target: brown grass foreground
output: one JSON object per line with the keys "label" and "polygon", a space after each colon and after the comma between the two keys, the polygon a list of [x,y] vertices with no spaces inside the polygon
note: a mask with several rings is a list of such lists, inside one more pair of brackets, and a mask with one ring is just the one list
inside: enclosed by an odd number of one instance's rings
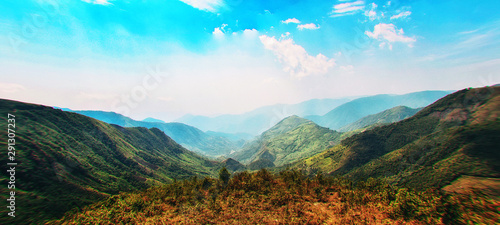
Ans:
{"label": "brown grass foreground", "polygon": [[405,188],[396,188],[379,180],[371,179],[354,185],[346,179],[325,177],[320,174],[311,179],[296,171],[286,171],[273,175],[264,169],[254,173],[243,172],[235,175],[230,179],[225,172],[221,172],[219,180],[208,178],[186,180],[136,193],[125,193],[111,197],[105,201],[68,213],[61,220],[48,222],[52,224],[475,224],[494,224],[499,222],[498,206],[499,202],[477,194],[453,196],[444,194],[435,190],[420,192],[412,191]]}

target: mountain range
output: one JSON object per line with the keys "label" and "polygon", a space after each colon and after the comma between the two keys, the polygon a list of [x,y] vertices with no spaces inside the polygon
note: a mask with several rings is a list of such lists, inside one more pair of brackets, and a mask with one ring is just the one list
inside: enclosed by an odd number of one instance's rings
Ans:
{"label": "mountain range", "polygon": [[[446,96],[421,110],[398,107],[367,117],[352,125],[360,124],[363,130],[350,136],[319,126],[311,121],[297,116],[288,117],[246,144],[241,151],[229,155],[244,162],[246,166],[231,158],[224,160],[224,165],[234,171],[249,169],[258,171],[231,174],[223,169],[219,173],[219,179],[191,179],[138,192],[117,195],[91,205],[78,212],[70,212],[59,220],[51,221],[55,224],[84,224],[115,223],[120,220],[132,223],[152,222],[196,224],[215,223],[246,223],[351,224],[496,224],[498,220],[500,163],[500,145],[497,140],[500,135],[500,87],[487,87],[472,89],[465,89]],[[379,124],[380,118],[400,121],[388,124]],[[415,111],[419,111],[415,115],[402,119]],[[263,168],[270,167],[274,174]]]}
{"label": "mountain range", "polygon": [[176,120],[176,122],[184,123],[198,128],[205,131],[212,131],[228,133],[246,133],[255,136],[260,134],[270,128],[283,119],[292,115],[302,116],[311,115],[323,115],[334,108],[352,100],[354,98],[343,98],[339,99],[314,99],[296,104],[280,104],[262,107],[243,114],[233,115],[222,115],[213,117],[190,115],[186,115]]}
{"label": "mountain range", "polygon": [[327,127],[333,130],[337,130],[366,116],[378,113],[397,106],[405,106],[413,108],[417,108],[424,107],[447,95],[452,92],[444,91],[424,91],[420,92],[416,92],[402,95],[389,95],[385,94],[359,98],[338,106],[322,116],[314,115],[304,117],[314,122],[321,126]]}
{"label": "mountain range", "polygon": [[75,110],[65,109],[63,110],[73,112],[100,120],[107,123],[114,124],[124,127],[135,127],[158,128],[178,143],[189,150],[194,151],[207,156],[213,156],[215,157],[228,154],[241,146],[245,142],[245,138],[250,138],[244,135],[240,136],[233,135],[224,137],[218,133],[206,133],[194,127],[181,123],[166,123],[157,119],[149,118],[142,121],[137,121],[130,118],[114,112],[95,111]]}
{"label": "mountain range", "polygon": [[[322,174],[332,177],[338,175],[360,184],[369,189],[374,177],[397,187],[410,187],[419,189],[438,188],[444,190],[460,190],[464,186],[477,187],[474,183],[497,184],[500,176],[500,146],[497,140],[500,135],[500,86],[460,90],[441,98],[442,92],[424,92],[398,96],[382,95],[362,98],[344,103],[319,118],[332,118],[335,126],[345,125],[337,129],[349,132],[343,133],[321,126],[310,120],[294,115],[286,117],[250,141],[237,142],[250,136],[246,133],[204,132],[196,128],[180,123],[166,123],[151,118],[146,121],[136,121],[115,113],[94,111],[69,112],[44,106],[0,99],[0,113],[4,115],[10,113],[16,115],[16,161],[19,165],[16,170],[16,193],[18,218],[6,218],[6,208],[0,209],[2,223],[35,223],[61,217],[64,213],[98,201],[101,206],[117,204],[117,198],[109,196],[124,192],[136,191],[173,182],[169,194],[194,196],[193,199],[205,199],[203,190],[184,194],[183,183],[175,180],[191,178],[191,183],[202,190],[208,188],[215,193],[224,189],[230,195],[242,197],[242,193],[225,189],[226,182],[218,183],[207,178],[200,180],[192,177],[228,177],[221,168],[226,167],[230,172],[271,168],[275,171],[285,171],[288,167],[316,177],[318,184],[325,185]],[[194,141],[199,146],[207,145],[204,150],[214,155],[219,154],[228,157],[221,162],[212,161],[184,148],[169,135]],[[260,170],[254,178],[247,172],[242,172],[234,182],[243,182],[236,188],[245,188],[244,182],[261,183],[273,178],[264,170]],[[9,179],[6,173],[1,173],[0,195],[6,198],[10,195],[6,184]],[[290,179],[297,187],[292,193],[299,192],[306,183],[296,184],[296,175],[283,172],[280,179]],[[184,201],[187,199],[163,198],[167,193],[160,191],[153,201]],[[282,197],[270,199],[273,205],[291,198],[286,192],[280,192]],[[7,146],[7,129],[0,131],[0,145]],[[424,108],[413,109],[406,105],[416,107],[436,98],[440,99]],[[307,189],[319,196],[324,192],[308,185]],[[121,202],[141,212],[141,205]],[[349,197],[350,189],[345,189],[344,197],[358,201],[355,196]],[[8,157],[1,157],[0,164],[7,165]],[[0,120],[0,126],[7,127],[7,120]],[[393,99],[386,104],[380,103],[381,99]],[[387,107],[400,103],[408,103],[392,108]],[[233,146],[220,151],[219,146]],[[337,112],[340,116],[332,117],[331,112]],[[339,179],[339,185],[348,185]],[[368,113],[372,113],[358,119],[354,119]],[[194,144],[185,141],[184,145]]]}
{"label": "mountain range", "polygon": [[385,179],[394,184],[403,185],[420,188],[437,187],[443,187],[462,177],[500,177],[500,144],[496,140],[500,135],[500,87],[487,87],[474,89],[465,89],[449,95],[421,110],[413,116],[399,122],[384,126],[374,128],[345,139],[338,145],[314,156],[295,163],[293,167],[311,173],[323,172],[332,175],[345,175],[355,180],[363,179],[369,177],[377,177]]}
{"label": "mountain range", "polygon": [[[1,99],[0,104],[0,113],[4,115],[11,114],[15,115],[16,150],[15,161],[18,165],[15,176],[16,206],[18,213],[12,222],[37,223],[46,219],[58,217],[70,209],[83,206],[120,192],[144,189],[152,186],[171,182],[176,179],[184,179],[194,176],[214,176],[222,164],[207,159],[187,150],[156,128],[147,129],[142,127],[126,128],[116,125],[111,125],[95,119],[75,113],[63,111],[49,107]],[[1,195],[6,199],[9,192],[6,183],[8,179],[7,173],[1,173]],[[1,129],[0,134],[0,145],[7,146],[7,129]],[[7,157],[0,157],[1,168],[9,162]],[[1,127],[7,127],[7,120],[1,119],[0,123]],[[2,217],[7,216],[3,206],[1,210]]]}

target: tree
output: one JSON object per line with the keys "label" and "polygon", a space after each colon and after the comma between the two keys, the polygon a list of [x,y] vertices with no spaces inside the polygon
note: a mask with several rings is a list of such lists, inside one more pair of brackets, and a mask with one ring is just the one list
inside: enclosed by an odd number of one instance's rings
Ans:
{"label": "tree", "polygon": [[225,184],[223,185],[227,185],[227,184],[229,181],[231,175],[225,167],[223,167],[219,172],[219,179]]}

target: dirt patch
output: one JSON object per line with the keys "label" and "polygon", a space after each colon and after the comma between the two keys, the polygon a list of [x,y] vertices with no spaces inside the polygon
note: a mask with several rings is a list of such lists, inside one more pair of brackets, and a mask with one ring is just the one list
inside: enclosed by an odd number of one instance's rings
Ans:
{"label": "dirt patch", "polygon": [[478,190],[483,191],[484,193],[497,198],[500,198],[500,178],[479,177],[471,176],[466,176],[464,175],[459,178],[450,184],[442,188],[445,191],[465,194],[475,189]]}

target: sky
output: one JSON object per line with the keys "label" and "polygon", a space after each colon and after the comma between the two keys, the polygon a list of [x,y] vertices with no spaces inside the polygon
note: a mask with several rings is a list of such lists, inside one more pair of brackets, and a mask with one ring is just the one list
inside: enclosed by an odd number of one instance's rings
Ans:
{"label": "sky", "polygon": [[151,0],[92,0],[30,1],[2,0],[0,4],[0,98],[74,109],[114,111],[138,119],[150,117],[171,121],[185,114],[213,116],[223,114],[240,114],[262,106],[280,103],[291,104],[311,99],[382,94],[399,94],[427,90],[456,90],[500,83],[500,0],[442,0],[374,1],[352,0],[323,1],[311,0]]}

